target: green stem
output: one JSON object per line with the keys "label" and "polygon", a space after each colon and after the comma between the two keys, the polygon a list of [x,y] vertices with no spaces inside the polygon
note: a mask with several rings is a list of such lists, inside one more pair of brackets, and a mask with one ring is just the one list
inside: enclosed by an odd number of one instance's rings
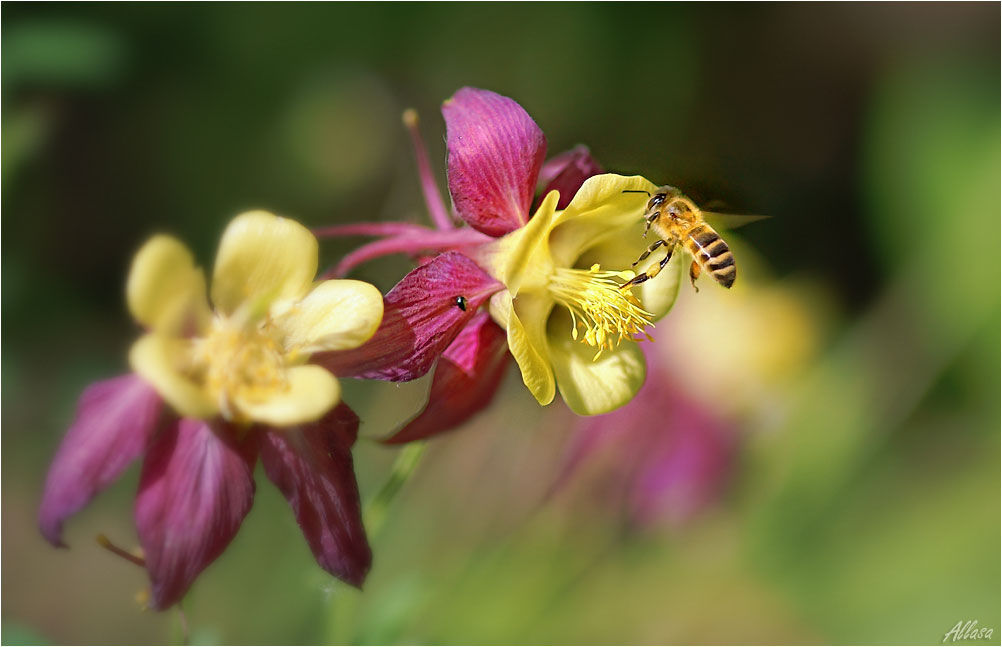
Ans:
{"label": "green stem", "polygon": [[[406,445],[397,456],[386,481],[376,494],[368,501],[363,510],[363,520],[370,542],[378,535],[385,523],[393,500],[418,467],[426,449],[424,441]],[[332,644],[353,644],[356,638],[361,592],[345,584],[335,581],[330,608],[328,636]]]}
{"label": "green stem", "polygon": [[408,444],[398,455],[394,463],[389,476],[381,488],[365,507],[363,514],[364,524],[370,539],[378,535],[386,520],[391,503],[405,483],[409,480],[420,463],[427,446],[422,442]]}

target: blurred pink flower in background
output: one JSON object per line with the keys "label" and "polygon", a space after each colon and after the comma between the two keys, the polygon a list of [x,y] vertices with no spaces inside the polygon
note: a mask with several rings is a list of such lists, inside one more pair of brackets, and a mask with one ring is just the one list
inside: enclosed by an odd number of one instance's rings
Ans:
{"label": "blurred pink flower in background", "polygon": [[645,527],[660,526],[675,527],[687,522],[721,495],[728,482],[735,461],[737,445],[736,429],[712,411],[710,407],[685,392],[678,380],[665,366],[664,355],[655,344],[641,344],[648,359],[649,370],[646,383],[630,403],[612,413],[586,418],[575,418],[563,465],[550,496],[583,486],[614,513],[625,512],[628,522]]}

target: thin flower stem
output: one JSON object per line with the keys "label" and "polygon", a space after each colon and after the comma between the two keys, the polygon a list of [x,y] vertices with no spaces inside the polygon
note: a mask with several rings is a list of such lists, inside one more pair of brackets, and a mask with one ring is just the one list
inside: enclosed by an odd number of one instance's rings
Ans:
{"label": "thin flower stem", "polygon": [[179,602],[176,607],[180,628],[180,643],[182,646],[186,646],[190,644],[191,637],[190,634],[190,628],[186,614],[183,609],[182,604]]}
{"label": "thin flower stem", "polygon": [[416,110],[408,109],[403,114],[403,120],[411,137],[415,152],[422,189],[430,216],[436,227],[441,230],[447,230],[455,228],[455,223],[450,216],[431,170],[428,154],[418,127],[418,116]]}
{"label": "thin flower stem", "polygon": [[596,570],[605,564],[620,551],[629,538],[629,534],[626,526],[622,525],[615,529],[610,537],[585,564],[553,587],[545,601],[538,605],[535,613],[522,620],[522,630],[525,634],[518,637],[531,643],[531,636],[538,631],[540,625],[559,608],[560,604],[584,584],[589,578],[594,576]]}
{"label": "thin flower stem", "polygon": [[[370,542],[376,537],[385,523],[391,503],[396,496],[418,467],[425,452],[425,442],[415,442],[404,447],[398,454],[385,483],[366,505],[363,512],[363,519]],[[328,643],[333,644],[351,644],[356,642],[355,632],[357,628],[361,595],[360,591],[341,582],[334,580],[331,590],[330,612],[328,618]]]}
{"label": "thin flower stem", "polygon": [[425,452],[426,446],[425,442],[416,442],[405,446],[397,456],[388,478],[381,488],[366,506],[363,515],[364,523],[370,538],[378,534],[385,522],[391,503],[403,486],[410,478],[418,467]]}

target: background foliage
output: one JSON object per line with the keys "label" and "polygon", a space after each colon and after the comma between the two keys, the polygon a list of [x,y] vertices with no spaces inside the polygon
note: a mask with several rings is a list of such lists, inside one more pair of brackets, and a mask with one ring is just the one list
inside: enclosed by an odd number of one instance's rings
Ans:
{"label": "background foliage", "polygon": [[[377,559],[364,595],[341,588],[316,567],[285,503],[272,487],[260,487],[254,509],[230,550],[202,577],[185,603],[195,642],[534,643],[794,642],[937,643],[961,619],[1000,631],[999,312],[999,6],[995,4],[791,5],[451,4],[12,4],[2,25],[3,573],[3,642],[144,643],[178,639],[177,615],[142,613],[132,599],[145,576],[90,541],[100,531],[127,545],[134,541],[130,512],[136,469],[69,526],[70,551],[52,551],[36,532],[34,518],[45,469],[85,383],[121,371],[135,330],[123,307],[122,286],[132,252],[154,231],[169,231],[188,241],[207,265],[227,219],[249,207],[267,208],[314,226],[357,219],[423,219],[423,207],[400,111],[414,106],[444,182],[444,142],[438,104],[463,84],[489,88],[519,100],[547,133],[552,154],[584,142],[608,169],[678,185],[699,200],[717,199],[773,219],[733,234],[745,289],[687,291],[658,338],[675,376],[734,426],[742,448],[722,499],[686,523],[637,530],[595,499],[585,477],[548,499],[574,425],[560,405],[539,411],[512,370],[495,406],[461,431],[435,441],[373,541]],[[386,433],[417,410],[427,385],[346,384],[346,399],[361,412],[369,438]],[[356,455],[364,496],[378,490],[397,451],[362,441]],[[408,266],[397,259],[364,266],[356,275],[387,289]],[[332,263],[353,241],[324,242],[322,262]]]}

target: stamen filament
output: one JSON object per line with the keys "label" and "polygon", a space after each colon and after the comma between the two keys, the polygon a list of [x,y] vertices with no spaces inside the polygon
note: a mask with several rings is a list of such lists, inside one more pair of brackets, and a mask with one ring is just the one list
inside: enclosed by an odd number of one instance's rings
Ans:
{"label": "stamen filament", "polygon": [[146,567],[145,559],[130,552],[116,545],[104,534],[98,534],[96,540],[99,545],[112,553],[128,561],[141,567]]}

